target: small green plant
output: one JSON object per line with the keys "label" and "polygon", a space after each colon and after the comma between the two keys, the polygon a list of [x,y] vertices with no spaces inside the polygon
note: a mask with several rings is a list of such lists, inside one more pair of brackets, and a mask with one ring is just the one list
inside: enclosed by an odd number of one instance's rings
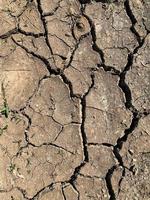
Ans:
{"label": "small green plant", "polygon": [[6,129],[7,131],[8,125],[3,126],[5,127],[0,128],[0,134],[1,136]]}
{"label": "small green plant", "polygon": [[5,93],[5,89],[3,84],[2,82],[1,89],[3,97],[3,107],[0,111],[1,115],[3,115],[7,118],[8,118],[10,110],[8,105]]}
{"label": "small green plant", "polygon": [[[2,82],[1,88],[3,99],[3,106],[1,110],[0,111],[0,115],[4,115],[6,119],[7,118],[8,118],[10,110],[9,112],[9,109],[6,98],[5,93],[5,91],[3,83]],[[1,128],[0,126],[0,135],[2,135],[4,131],[6,131],[8,127],[7,123],[5,126],[4,124]]]}
{"label": "small green plant", "polygon": [[15,171],[16,165],[15,164],[11,163],[8,169],[9,172],[12,173],[13,173],[14,169]]}
{"label": "small green plant", "polygon": [[7,119],[9,115],[9,110],[8,103],[7,105],[4,101],[4,105],[0,112],[2,114],[0,115],[4,115]]}

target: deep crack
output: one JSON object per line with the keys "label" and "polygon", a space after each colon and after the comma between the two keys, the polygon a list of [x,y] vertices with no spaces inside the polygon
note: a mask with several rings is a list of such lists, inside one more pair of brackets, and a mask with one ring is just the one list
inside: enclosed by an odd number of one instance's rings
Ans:
{"label": "deep crack", "polygon": [[70,179],[69,182],[70,183],[73,185],[77,178],[82,167],[84,167],[87,162],[89,162],[88,144],[87,139],[86,133],[85,131],[85,127],[86,111],[86,98],[92,88],[93,88],[94,84],[94,74],[91,74],[91,78],[92,82],[91,85],[88,90],[83,96],[84,97],[81,97],[82,113],[81,131],[82,139],[83,149],[84,155],[84,159],[79,166],[76,167],[73,174]]}

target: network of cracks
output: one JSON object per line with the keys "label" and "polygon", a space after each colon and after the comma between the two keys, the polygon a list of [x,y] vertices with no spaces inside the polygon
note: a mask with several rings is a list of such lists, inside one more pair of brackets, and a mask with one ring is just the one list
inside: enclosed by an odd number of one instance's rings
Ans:
{"label": "network of cracks", "polygon": [[0,199],[5,200],[127,200],[148,200],[150,196],[150,118],[149,114],[150,86],[150,59],[149,55],[150,43],[150,0],[43,0],[7,0],[0,2]]}

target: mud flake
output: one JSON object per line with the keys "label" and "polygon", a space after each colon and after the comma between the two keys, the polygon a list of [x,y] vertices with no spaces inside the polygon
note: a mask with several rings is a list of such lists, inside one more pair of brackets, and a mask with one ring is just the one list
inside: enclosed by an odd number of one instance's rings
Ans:
{"label": "mud flake", "polygon": [[[43,64],[38,60],[28,56],[25,51],[18,47],[13,53],[6,58],[2,60],[2,64],[0,66],[1,73],[0,78],[2,84],[3,82],[6,94],[6,98],[9,106],[12,110],[18,109],[24,106],[29,98],[33,94],[36,89],[38,85],[39,80],[45,75],[48,73],[44,67],[42,68]],[[19,55],[20,59],[17,59]]]}
{"label": "mud flake", "polygon": [[104,181],[100,179],[101,180],[88,178],[80,177],[79,178],[77,181],[77,184],[76,185],[78,190],[80,194],[80,198],[84,200],[96,199],[96,200],[100,199],[101,200],[105,199],[104,200],[109,198],[109,196],[107,192],[106,186]]}
{"label": "mud flake", "polygon": [[117,140],[117,139],[123,131],[125,127],[129,127],[131,118],[131,113],[125,109],[124,104],[124,98],[120,90],[117,86],[117,78],[112,76],[107,75],[107,77],[108,83],[106,80],[106,73],[102,70],[98,71],[100,72],[95,73],[95,84],[86,98],[86,106],[87,104],[86,111],[85,128],[87,135],[88,142],[92,142],[105,143],[115,144]]}
{"label": "mud flake", "polygon": [[149,93],[150,89],[150,76],[149,53],[148,53],[150,49],[150,35],[148,35],[145,40],[145,42],[142,48],[140,48],[138,53],[136,54],[134,59],[133,61],[133,65],[130,71],[129,73],[128,71],[126,78],[126,82],[129,86],[132,93],[133,103],[133,104],[136,108],[138,110],[142,112],[145,110],[147,110],[147,112],[150,108],[150,104],[149,103],[150,97]]}

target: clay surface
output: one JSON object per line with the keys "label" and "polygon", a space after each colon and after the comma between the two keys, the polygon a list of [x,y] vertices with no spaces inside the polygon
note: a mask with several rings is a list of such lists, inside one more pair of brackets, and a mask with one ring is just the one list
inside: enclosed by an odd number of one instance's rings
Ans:
{"label": "clay surface", "polygon": [[150,200],[150,92],[150,0],[13,0],[0,0],[0,199],[5,200]]}

